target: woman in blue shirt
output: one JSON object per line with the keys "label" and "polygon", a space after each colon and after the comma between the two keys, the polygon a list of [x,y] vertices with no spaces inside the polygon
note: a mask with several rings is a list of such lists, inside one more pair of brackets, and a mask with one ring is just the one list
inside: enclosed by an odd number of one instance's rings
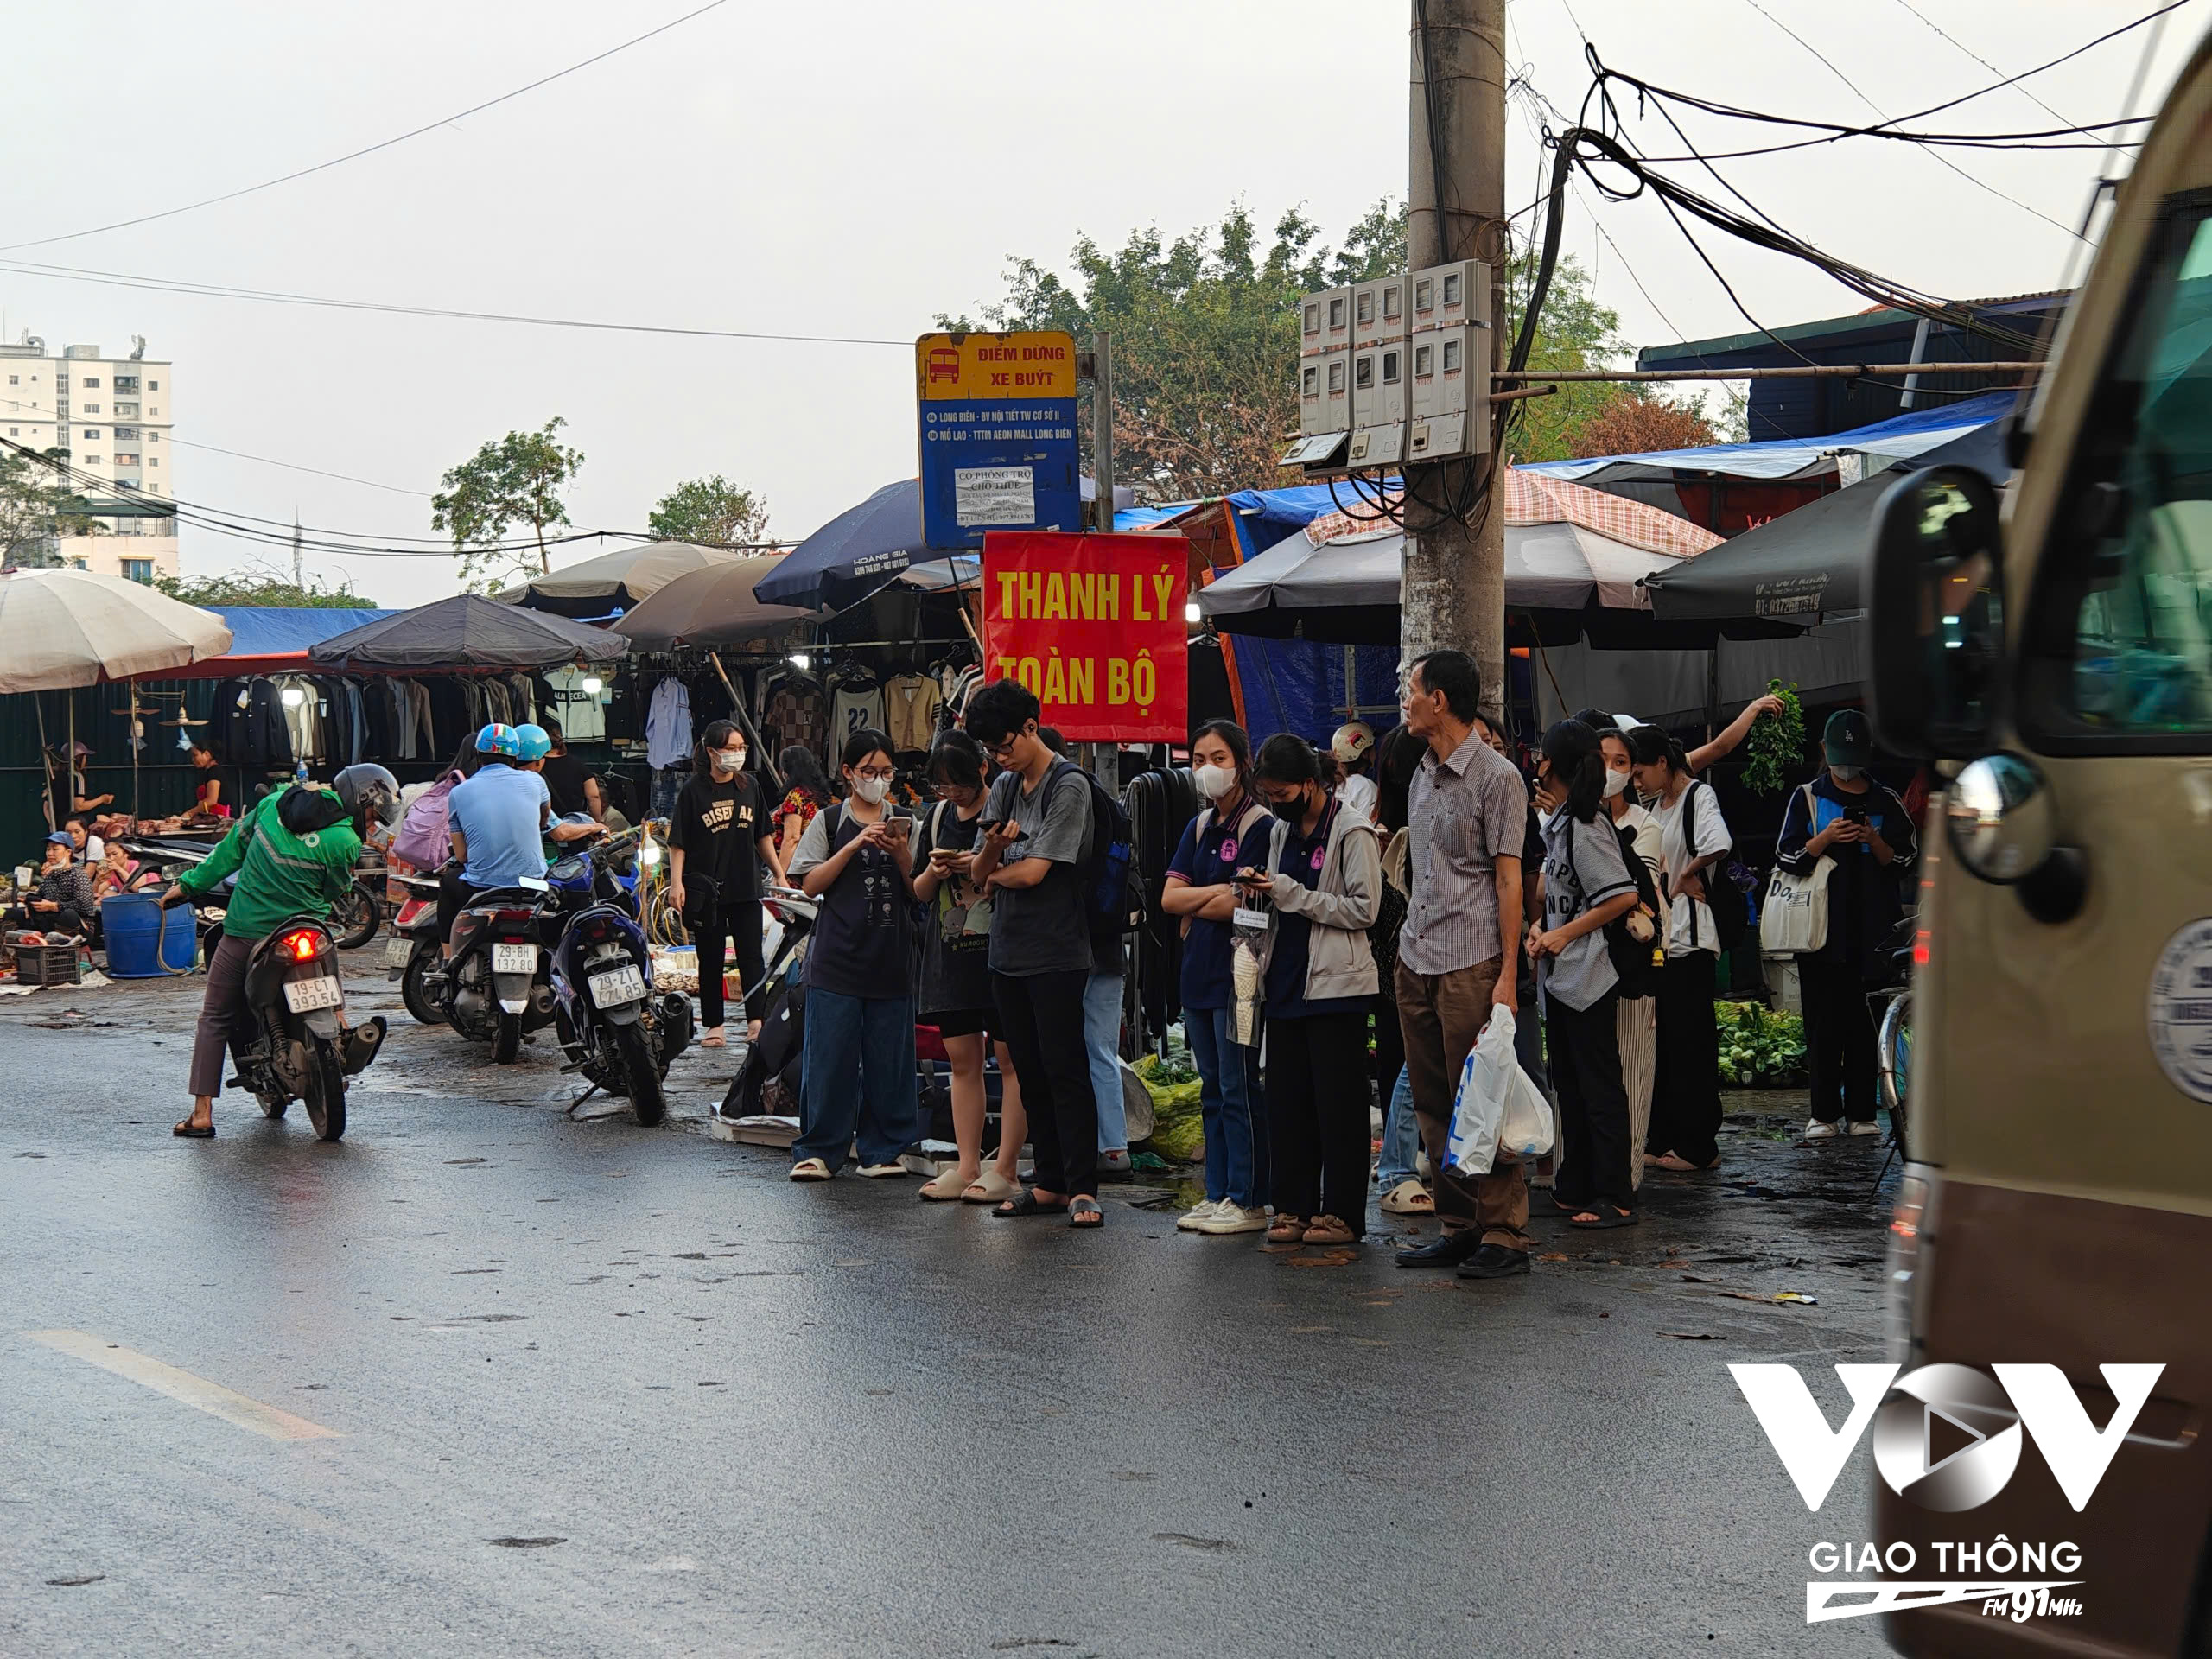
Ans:
{"label": "woman in blue shirt", "polygon": [[1265,877],[1249,889],[1272,900],[1275,912],[1274,939],[1265,976],[1268,1053],[1266,1090],[1274,1220],[1267,1235],[1271,1242],[1337,1245],[1356,1243],[1364,1233],[1371,1132],[1366,1027],[1378,978],[1367,932],[1379,912],[1382,884],[1380,837],[1372,819],[1337,798],[1338,763],[1295,734],[1281,734],[1263,743],[1253,765],[1258,789],[1279,821]]}
{"label": "woman in blue shirt", "polygon": [[1192,746],[1192,760],[1199,789],[1211,803],[1185,827],[1166,875],[1161,908],[1182,921],[1184,941],[1180,976],[1185,1036],[1200,1077],[1206,1198],[1177,1221],[1179,1230],[1219,1235],[1263,1230],[1267,1224],[1268,1147],[1261,1103],[1258,1050],[1232,1042],[1230,1035],[1231,918],[1237,904],[1234,880],[1239,867],[1259,867],[1264,861],[1270,817],[1256,797],[1246,734],[1231,721],[1216,720],[1201,726]]}

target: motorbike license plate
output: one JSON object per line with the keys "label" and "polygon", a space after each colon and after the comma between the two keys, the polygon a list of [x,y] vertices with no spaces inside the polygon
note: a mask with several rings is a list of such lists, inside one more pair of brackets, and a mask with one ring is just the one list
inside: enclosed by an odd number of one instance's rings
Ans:
{"label": "motorbike license plate", "polygon": [[391,969],[404,968],[412,957],[415,944],[411,938],[402,937],[396,937],[388,941],[385,957],[385,965]]}
{"label": "motorbike license plate", "polygon": [[495,944],[491,947],[493,971],[496,974],[534,974],[537,965],[538,948],[530,944]]}
{"label": "motorbike license plate", "polygon": [[325,976],[287,982],[283,988],[289,1010],[296,1014],[337,1007],[342,1002],[341,982],[336,976]]}
{"label": "motorbike license plate", "polygon": [[602,1007],[625,1005],[644,1000],[646,994],[643,976],[635,966],[623,966],[592,976],[588,982],[594,1002]]}

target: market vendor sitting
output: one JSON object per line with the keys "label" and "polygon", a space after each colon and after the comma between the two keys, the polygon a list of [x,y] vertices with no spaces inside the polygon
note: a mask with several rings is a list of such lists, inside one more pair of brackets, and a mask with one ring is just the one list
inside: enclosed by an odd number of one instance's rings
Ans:
{"label": "market vendor sitting", "polygon": [[70,835],[59,830],[49,835],[45,846],[43,864],[35,881],[10,920],[12,925],[48,934],[86,935],[99,911],[91,874],[73,860],[75,846]]}
{"label": "market vendor sitting", "polygon": [[132,857],[118,839],[107,839],[104,857],[92,871],[92,882],[95,897],[100,899],[134,893],[160,883],[160,871]]}

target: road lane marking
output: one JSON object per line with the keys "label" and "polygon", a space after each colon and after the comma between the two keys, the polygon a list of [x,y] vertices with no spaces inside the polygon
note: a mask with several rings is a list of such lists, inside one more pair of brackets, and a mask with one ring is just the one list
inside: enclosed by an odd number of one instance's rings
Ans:
{"label": "road lane marking", "polygon": [[110,1344],[90,1333],[67,1329],[22,1332],[25,1337],[54,1351],[90,1363],[238,1427],[276,1440],[293,1441],[341,1438],[341,1432],[325,1427],[137,1351]]}

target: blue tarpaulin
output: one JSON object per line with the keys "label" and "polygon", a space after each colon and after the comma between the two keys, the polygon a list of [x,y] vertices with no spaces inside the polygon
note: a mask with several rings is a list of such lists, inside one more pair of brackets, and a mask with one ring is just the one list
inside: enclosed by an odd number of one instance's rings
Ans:
{"label": "blue tarpaulin", "polygon": [[313,644],[397,613],[396,610],[375,608],[270,608],[243,607],[208,607],[232,630],[232,645],[226,658],[303,655]]}

